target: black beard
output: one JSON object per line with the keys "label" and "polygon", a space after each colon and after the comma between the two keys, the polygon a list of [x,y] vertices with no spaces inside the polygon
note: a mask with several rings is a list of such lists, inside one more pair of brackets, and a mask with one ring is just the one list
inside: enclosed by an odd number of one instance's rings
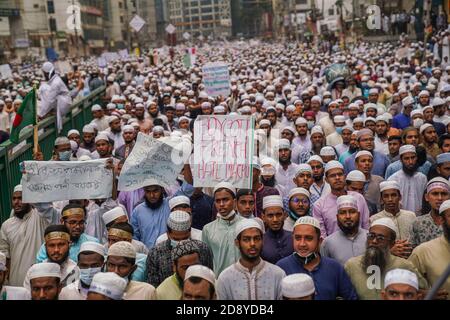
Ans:
{"label": "black beard", "polygon": [[365,271],[369,267],[375,265],[379,267],[382,273],[384,272],[387,262],[387,258],[389,253],[389,249],[381,249],[377,247],[368,247],[365,252],[362,263]]}
{"label": "black beard", "polygon": [[30,213],[31,207],[29,204],[25,204],[27,205],[22,205],[22,210],[18,211],[16,211],[15,210],[14,215],[20,219],[23,219],[24,215],[26,215],[29,211]]}
{"label": "black beard", "polygon": [[138,116],[137,114],[136,117],[138,120],[144,120],[144,115]]}
{"label": "black beard", "polygon": [[279,162],[281,165],[288,165],[292,162],[291,161],[290,159],[284,160],[283,161],[280,157]]}
{"label": "black beard", "polygon": [[175,274],[175,275],[178,281],[178,282],[181,287],[182,290],[184,286],[184,281],[180,276],[177,271]]}
{"label": "black beard", "polygon": [[349,146],[349,152],[352,153],[356,152],[358,149],[359,148],[355,147]]}
{"label": "black beard", "polygon": [[275,175],[273,176],[269,179],[265,179],[265,178],[261,176],[261,182],[262,182],[264,186],[273,187],[275,186]]}
{"label": "black beard", "polygon": [[355,224],[353,226],[349,227],[343,224],[338,220],[337,222],[339,227],[343,232],[345,235],[349,235],[354,234],[357,230],[359,226],[359,221],[355,222]]}
{"label": "black beard", "polygon": [[158,116],[158,112],[154,113],[150,113],[151,117],[156,118]]}
{"label": "black beard", "polygon": [[321,176],[313,176],[314,181],[317,182],[321,181],[323,179],[323,175],[319,175]]}
{"label": "black beard", "polygon": [[412,168],[408,168],[403,165],[402,164],[402,169],[406,175],[411,176],[413,176],[417,170],[419,166],[418,166],[417,162],[416,165]]}
{"label": "black beard", "polygon": [[66,260],[69,256],[69,250],[68,250],[61,260],[57,261],[52,260],[48,254],[47,253],[48,257],[48,261],[51,262],[56,263],[60,265],[66,261]]}
{"label": "black beard", "polygon": [[162,205],[163,201],[163,195],[161,194],[160,198],[157,203],[151,203],[146,199],[148,198],[144,197],[145,202],[148,207],[152,209],[157,209]]}

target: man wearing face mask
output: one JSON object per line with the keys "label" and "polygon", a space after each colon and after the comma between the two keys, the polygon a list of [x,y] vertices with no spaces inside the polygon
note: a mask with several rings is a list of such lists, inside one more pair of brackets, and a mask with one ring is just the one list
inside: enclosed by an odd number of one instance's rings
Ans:
{"label": "man wearing face mask", "polygon": [[[70,161],[70,158],[72,154],[72,151],[70,141],[67,137],[59,137],[55,140],[54,147],[53,157],[52,160],[55,161]],[[41,153],[39,151],[36,155],[35,159],[39,160],[41,159],[40,157]]]}
{"label": "man wearing face mask", "polygon": [[345,125],[345,117],[341,115],[335,115],[333,119],[335,127],[335,132],[332,133],[326,137],[326,145],[335,147],[335,146],[343,143],[342,134],[343,129]]}
{"label": "man wearing face mask", "polygon": [[78,261],[77,265],[80,271],[80,275],[79,279],[63,288],[59,296],[59,300],[86,300],[89,289],[93,278],[96,274],[101,272],[105,261],[105,255],[106,253],[104,248],[101,244],[94,242],[84,242],[80,248],[80,251],[78,255]]}
{"label": "man wearing face mask", "polygon": [[337,261],[320,255],[320,248],[322,241],[320,234],[320,224],[318,220],[312,217],[301,217],[295,222],[293,233],[293,244],[295,252],[291,255],[278,261],[277,265],[283,269],[287,275],[298,273],[305,273],[309,275],[313,278],[316,289],[315,300],[335,300],[338,296],[346,300],[356,300],[357,298],[355,290],[348,276],[341,265]]}
{"label": "man wearing face mask", "polygon": [[137,269],[136,260],[136,252],[133,246],[130,242],[120,241],[109,247],[106,263],[106,272],[114,272],[125,280],[127,284],[123,298],[125,300],[156,300],[156,292],[154,287],[147,283],[131,280],[133,272]]}

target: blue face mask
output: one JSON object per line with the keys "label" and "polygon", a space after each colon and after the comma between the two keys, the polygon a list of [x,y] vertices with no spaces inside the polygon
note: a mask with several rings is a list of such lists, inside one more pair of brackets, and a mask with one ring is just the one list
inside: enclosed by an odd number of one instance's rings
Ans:
{"label": "blue face mask", "polygon": [[66,151],[62,152],[59,152],[58,154],[60,161],[68,161],[70,160],[71,152],[72,151]]}
{"label": "blue face mask", "polygon": [[314,121],[307,121],[307,125],[309,130],[310,130],[314,127],[315,123]]}
{"label": "blue face mask", "polygon": [[336,127],[336,131],[340,136],[342,134],[343,128],[344,127]]}
{"label": "blue face mask", "polygon": [[124,104],[117,104],[117,108],[120,109],[124,109]]}
{"label": "blue face mask", "polygon": [[94,276],[98,273],[101,272],[102,267],[97,267],[99,268],[94,268],[80,269],[80,281],[86,285],[90,285]]}

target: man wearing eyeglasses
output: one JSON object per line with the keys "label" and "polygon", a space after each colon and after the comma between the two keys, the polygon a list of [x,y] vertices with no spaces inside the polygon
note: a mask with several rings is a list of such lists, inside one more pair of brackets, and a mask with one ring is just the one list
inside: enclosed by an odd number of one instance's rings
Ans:
{"label": "man wearing eyeglasses", "polygon": [[391,218],[382,218],[373,222],[367,235],[367,241],[365,253],[359,256],[351,258],[347,261],[344,267],[352,282],[357,292],[359,299],[364,300],[380,300],[382,290],[384,287],[384,279],[387,272],[397,268],[409,270],[418,276],[420,289],[428,289],[428,284],[425,279],[410,261],[390,254],[390,249],[394,246],[396,238],[397,229]]}
{"label": "man wearing eyeglasses", "polygon": [[[78,255],[80,251],[81,245],[85,242],[89,241],[99,243],[98,239],[95,238],[84,233],[85,229],[85,218],[86,212],[84,207],[80,205],[76,204],[69,204],[64,207],[61,213],[61,224],[66,226],[69,231],[70,235],[70,244],[69,255],[70,259],[77,263],[78,259]],[[44,260],[48,258],[46,253],[45,244],[42,245],[36,256],[36,262],[39,263],[43,262]]]}

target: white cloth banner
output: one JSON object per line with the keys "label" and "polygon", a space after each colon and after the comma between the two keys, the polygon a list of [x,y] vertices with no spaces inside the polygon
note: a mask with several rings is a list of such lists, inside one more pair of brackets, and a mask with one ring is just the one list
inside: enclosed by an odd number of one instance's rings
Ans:
{"label": "white cloth banner", "polygon": [[113,174],[111,170],[106,168],[106,159],[96,159],[98,160],[80,161],[23,161],[22,168],[24,172],[21,182],[23,189],[22,197],[25,203],[38,203],[77,199],[103,199],[111,197],[112,193],[113,179]]}
{"label": "white cloth banner", "polygon": [[12,72],[11,68],[9,64],[2,64],[4,65],[0,65],[0,75],[1,79],[7,79],[12,78]]}
{"label": "white cloth banner", "polygon": [[172,186],[176,181],[176,179],[191,153],[192,145],[189,140],[182,138],[169,137],[160,139],[155,139],[139,132],[135,146],[123,165],[119,179],[118,189],[121,191],[130,191],[154,184],[159,184],[166,188]]}
{"label": "white cloth banner", "polygon": [[204,65],[202,69],[203,79],[203,83],[205,87],[205,90],[209,96],[215,97],[220,96],[227,97],[231,94],[230,85],[230,77],[228,64],[221,62],[216,62]]}
{"label": "white cloth banner", "polygon": [[254,118],[250,116],[199,116],[195,122],[194,127],[194,164],[192,170],[195,187],[215,187],[218,183],[226,181],[231,183],[237,188],[245,188],[250,189],[252,186],[252,161],[254,150]]}

